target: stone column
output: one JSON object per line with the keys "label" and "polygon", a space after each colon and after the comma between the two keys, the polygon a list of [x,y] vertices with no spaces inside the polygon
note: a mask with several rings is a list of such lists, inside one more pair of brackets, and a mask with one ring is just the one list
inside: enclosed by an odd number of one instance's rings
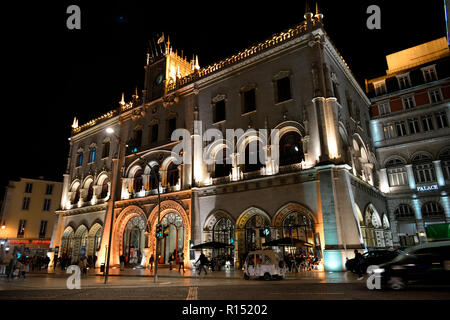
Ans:
{"label": "stone column", "polygon": [[[421,204],[419,199],[413,199],[413,208],[415,212],[416,221],[417,231],[419,234],[419,239],[420,243],[428,242],[427,241],[425,234],[425,228],[424,223],[421,212]],[[420,234],[424,234],[421,237]]]}
{"label": "stone column", "polygon": [[413,164],[407,164],[405,166],[407,170],[408,178],[410,189],[416,190],[416,184],[413,170],[412,165]]}
{"label": "stone column", "polygon": [[438,182],[439,187],[445,186],[445,180],[441,165],[441,160],[434,160],[433,163],[435,169],[437,182]]}
{"label": "stone column", "polygon": [[389,183],[387,173],[387,169],[385,168],[381,168],[379,172],[380,186],[379,186],[381,191],[385,193],[388,193],[390,189],[389,188]]}

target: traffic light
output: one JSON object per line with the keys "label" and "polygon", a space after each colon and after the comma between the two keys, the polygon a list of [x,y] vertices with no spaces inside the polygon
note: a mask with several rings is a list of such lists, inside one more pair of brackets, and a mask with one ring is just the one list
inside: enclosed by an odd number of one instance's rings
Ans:
{"label": "traffic light", "polygon": [[157,224],[156,227],[156,237],[159,239],[163,238],[162,231],[162,226],[161,224]]}
{"label": "traffic light", "polygon": [[267,227],[259,230],[260,234],[260,237],[268,237],[270,234],[270,228]]}
{"label": "traffic light", "polygon": [[169,231],[170,229],[168,225],[167,227],[165,227],[163,235],[163,237],[167,237],[169,235]]}

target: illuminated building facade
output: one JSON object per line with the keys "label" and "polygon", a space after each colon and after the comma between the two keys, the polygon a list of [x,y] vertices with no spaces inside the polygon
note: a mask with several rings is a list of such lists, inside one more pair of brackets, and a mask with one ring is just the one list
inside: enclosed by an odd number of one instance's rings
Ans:
{"label": "illuminated building facade", "polygon": [[450,178],[450,130],[449,126],[450,86],[450,51],[445,37],[394,53],[386,56],[388,67],[386,75],[366,81],[366,89],[372,101],[371,112],[371,126],[374,145],[380,165],[380,189],[387,195],[389,217],[392,224],[395,246],[409,246],[426,240],[425,229],[428,224],[450,222],[450,210],[448,197]]}
{"label": "illuminated building facade", "polygon": [[[111,253],[112,264],[117,265],[122,254],[132,266],[156,251],[155,229],[158,215],[158,187],[161,193],[161,224],[169,229],[169,234],[160,244],[160,263],[166,264],[172,251],[183,252],[186,265],[199,254],[189,250],[190,245],[211,241],[223,242],[234,245],[234,249],[224,249],[220,253],[230,255],[238,266],[247,251],[261,248],[266,241],[283,237],[293,237],[302,241],[304,249],[319,255],[326,270],[342,270],[346,257],[352,258],[354,249],[392,246],[392,237],[383,194],[378,189],[377,162],[369,138],[369,101],[324,30],[322,23],[323,15],[316,9],[316,13],[306,12],[302,23],[263,42],[207,67],[200,68],[197,56],[189,61],[172,50],[169,41],[163,41],[164,53],[147,59],[143,93],[135,92],[131,101],[126,103],[123,96],[119,108],[82,126],[75,119],[70,141],[71,149],[64,182],[59,224],[54,236],[54,243],[75,262],[83,245],[90,254],[98,255],[98,263],[104,263],[111,219],[111,184],[119,140],[124,144],[119,155],[120,181],[117,185]],[[227,129],[255,130],[256,135],[232,138],[210,139],[204,135],[212,128],[226,137]],[[182,142],[170,140],[172,133],[182,127],[189,133],[183,137],[193,151],[172,151]],[[279,141],[266,148],[257,142],[265,139],[275,129],[279,130]],[[157,164],[161,178],[160,186],[151,173]],[[255,164],[247,161],[256,151],[262,162]],[[121,138],[107,135],[105,128],[112,128]],[[184,160],[180,165],[176,160],[178,155]],[[89,245],[89,239],[94,239],[96,245]],[[205,155],[214,161],[204,161]]]}
{"label": "illuminated building facade", "polygon": [[10,181],[6,189],[0,217],[0,243],[5,250],[13,250],[14,247],[18,247],[22,254],[33,255],[37,254],[42,255],[46,254],[50,247],[52,234],[54,230],[56,219],[55,211],[59,208],[59,204],[62,192],[62,182],[49,181],[42,179],[35,179],[21,178],[17,181]]}

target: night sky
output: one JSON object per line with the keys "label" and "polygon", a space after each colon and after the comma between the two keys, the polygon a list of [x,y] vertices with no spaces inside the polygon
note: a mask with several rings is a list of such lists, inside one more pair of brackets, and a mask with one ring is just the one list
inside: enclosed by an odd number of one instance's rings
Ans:
{"label": "night sky", "polygon": [[[80,125],[117,107],[123,90],[129,101],[136,85],[142,91],[148,41],[163,33],[169,37],[174,49],[183,50],[188,59],[197,53],[201,68],[266,39],[303,21],[305,0],[291,1],[183,1],[176,5],[178,1],[74,1],[46,1],[20,2],[2,10],[2,20],[6,23],[2,31],[3,70],[2,75],[7,84],[2,91],[1,139],[3,147],[0,193],[9,180],[24,177],[36,178],[43,175],[46,179],[61,181],[65,170],[69,147],[70,126],[76,115]],[[319,7],[324,16],[325,29],[348,64],[359,83],[364,88],[364,79],[382,75],[387,70],[384,55],[445,36],[444,0],[412,1],[401,0],[389,1],[373,0],[345,1],[319,0]],[[381,9],[381,30],[370,30],[366,28],[367,6],[377,4]],[[67,30],[67,7],[73,3],[81,7],[81,30]],[[316,3],[311,0],[309,4],[313,9]]]}

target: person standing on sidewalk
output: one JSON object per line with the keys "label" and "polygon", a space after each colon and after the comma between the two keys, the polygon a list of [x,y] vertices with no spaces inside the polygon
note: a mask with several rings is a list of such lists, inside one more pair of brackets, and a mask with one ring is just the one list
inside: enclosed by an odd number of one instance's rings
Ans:
{"label": "person standing on sidewalk", "polygon": [[149,260],[149,268],[152,273],[154,260],[154,256],[152,253],[151,256]]}
{"label": "person standing on sidewalk", "polygon": [[172,265],[174,260],[174,256],[172,253],[169,258],[169,270],[172,270]]}
{"label": "person standing on sidewalk", "polygon": [[124,270],[125,260],[125,256],[122,254],[119,259],[120,263],[120,270],[122,271]]}
{"label": "person standing on sidewalk", "polygon": [[183,273],[185,273],[184,264],[184,254],[182,251],[181,254],[179,256],[179,268],[178,272],[180,272],[182,266],[183,270]]}

